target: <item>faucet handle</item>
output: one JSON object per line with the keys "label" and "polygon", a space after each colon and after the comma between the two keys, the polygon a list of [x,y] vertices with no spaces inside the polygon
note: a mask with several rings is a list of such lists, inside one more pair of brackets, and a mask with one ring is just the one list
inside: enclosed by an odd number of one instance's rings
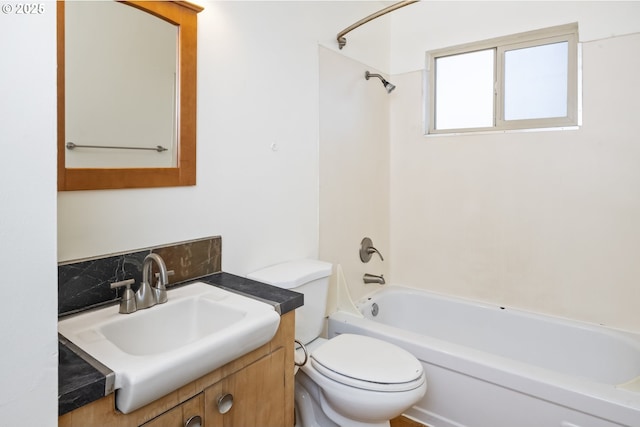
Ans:
{"label": "faucet handle", "polygon": [[365,237],[361,242],[361,245],[359,253],[361,261],[365,263],[369,262],[373,254],[377,253],[381,260],[384,261],[384,259],[380,252],[374,247],[372,241],[369,237]]}
{"label": "faucet handle", "polygon": [[121,287],[131,288],[130,287],[130,285],[135,284],[135,279],[127,279],[125,280],[111,283],[110,287],[112,288],[110,289],[115,289]]}
{"label": "faucet handle", "polygon": [[129,279],[121,281],[115,282],[110,284],[111,289],[117,289],[115,288],[125,287],[125,289],[121,299],[120,305],[119,312],[123,314],[127,314],[135,312],[137,310],[137,306],[134,294],[130,286],[135,283],[135,279]]}
{"label": "faucet handle", "polygon": [[[173,270],[168,270],[167,272],[167,276],[171,276],[175,275],[175,271]],[[155,273],[154,276],[157,280],[160,276],[160,273]]]}

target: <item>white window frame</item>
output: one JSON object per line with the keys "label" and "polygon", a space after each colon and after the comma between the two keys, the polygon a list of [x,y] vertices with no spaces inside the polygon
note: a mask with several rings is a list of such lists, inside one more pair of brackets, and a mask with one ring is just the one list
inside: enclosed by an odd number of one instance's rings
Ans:
{"label": "white window frame", "polygon": [[[580,69],[579,65],[580,61],[578,37],[578,23],[564,25],[471,43],[427,52],[427,77],[425,82],[427,86],[425,101],[427,105],[425,117],[427,124],[427,135],[453,134],[494,131],[558,128],[574,128],[580,125]],[[561,117],[513,120],[504,120],[504,55],[505,51],[545,45],[560,42],[568,42],[567,116]],[[477,128],[435,129],[436,79],[436,59],[443,57],[489,49],[495,49],[494,80],[494,115],[493,126]]]}

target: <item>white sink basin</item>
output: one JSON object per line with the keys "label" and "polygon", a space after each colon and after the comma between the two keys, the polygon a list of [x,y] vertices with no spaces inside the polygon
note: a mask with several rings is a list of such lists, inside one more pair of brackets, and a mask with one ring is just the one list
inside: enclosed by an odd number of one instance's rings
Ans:
{"label": "white sink basin", "polygon": [[116,406],[121,412],[128,413],[147,404],[270,341],[278,328],[280,318],[272,306],[201,282],[198,282],[168,291],[168,302],[129,314],[119,314],[117,305],[72,316],[58,322],[58,330],[62,335],[115,372]]}

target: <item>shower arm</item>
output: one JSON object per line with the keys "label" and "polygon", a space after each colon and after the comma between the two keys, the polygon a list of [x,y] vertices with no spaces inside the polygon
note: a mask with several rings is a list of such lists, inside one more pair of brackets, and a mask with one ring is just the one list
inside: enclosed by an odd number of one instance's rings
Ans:
{"label": "shower arm", "polygon": [[405,6],[418,2],[420,0],[404,0],[389,6],[374,13],[362,19],[348,27],[342,31],[337,35],[337,40],[339,45],[339,49],[341,49],[345,46],[347,41],[344,36],[351,31],[368,22]]}

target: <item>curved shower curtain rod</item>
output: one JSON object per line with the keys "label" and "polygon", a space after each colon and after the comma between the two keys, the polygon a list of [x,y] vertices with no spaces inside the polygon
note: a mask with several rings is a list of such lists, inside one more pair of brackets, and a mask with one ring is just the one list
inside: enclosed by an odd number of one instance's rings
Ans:
{"label": "curved shower curtain rod", "polygon": [[420,1],[421,0],[404,0],[389,6],[374,13],[362,19],[348,27],[342,31],[337,35],[337,39],[340,50],[345,46],[347,41],[344,36],[351,31],[368,22],[379,17],[403,7]]}

